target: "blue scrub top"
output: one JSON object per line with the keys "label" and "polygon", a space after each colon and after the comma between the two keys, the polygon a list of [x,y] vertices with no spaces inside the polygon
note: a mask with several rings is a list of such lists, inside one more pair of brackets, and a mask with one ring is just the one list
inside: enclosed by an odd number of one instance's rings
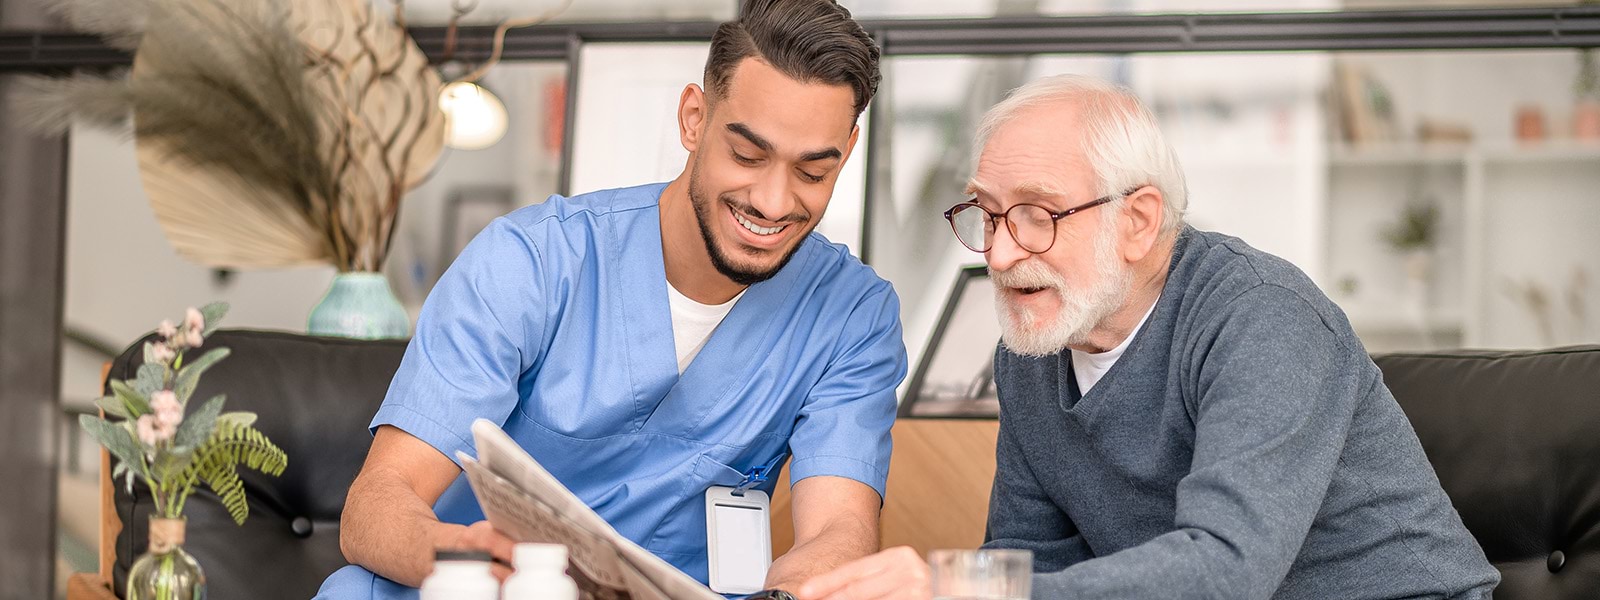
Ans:
{"label": "blue scrub top", "polygon": [[[665,183],[566,197],[557,196],[497,219],[471,242],[429,295],[405,356],[371,428],[391,424],[431,444],[454,461],[456,450],[475,456],[469,425],[480,416],[496,422],[529,453],[622,534],[704,583],[708,577],[703,493],[711,485],[735,485],[746,471],[790,453],[791,481],[819,475],[844,477],[867,484],[883,495],[889,462],[896,387],[907,372],[897,297],[890,285],[836,244],[812,232],[788,263],[773,279],[750,286],[680,377],[677,367],[660,235],[659,202]],[[411,598],[415,592],[356,567],[346,567],[326,582],[318,598]],[[467,524],[484,518],[463,475],[443,494],[434,507],[441,521]]]}

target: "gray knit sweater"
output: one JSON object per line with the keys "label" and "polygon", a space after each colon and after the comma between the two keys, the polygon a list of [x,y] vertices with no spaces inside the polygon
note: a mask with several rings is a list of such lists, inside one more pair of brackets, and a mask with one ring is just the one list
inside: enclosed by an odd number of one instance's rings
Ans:
{"label": "gray knit sweater", "polygon": [[1444,494],[1413,430],[1340,310],[1298,268],[1233,238],[1187,228],[1179,235],[1165,288],[1152,314],[1119,360],[1085,397],[1077,392],[1068,352],[1033,360],[1001,350],[994,361],[1002,412],[997,467],[985,547],[1030,549],[1035,553],[1034,598],[1384,599],[1388,598],[1486,598],[1500,579]]}

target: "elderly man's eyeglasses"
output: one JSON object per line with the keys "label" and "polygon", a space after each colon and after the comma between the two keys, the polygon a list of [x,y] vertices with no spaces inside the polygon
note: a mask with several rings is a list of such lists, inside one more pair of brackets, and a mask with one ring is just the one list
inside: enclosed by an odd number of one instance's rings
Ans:
{"label": "elderly man's eyeglasses", "polygon": [[1056,224],[1060,219],[1109,202],[1132,193],[1135,188],[1121,194],[1103,197],[1056,213],[1035,204],[1019,203],[1001,213],[994,213],[982,207],[975,198],[956,205],[945,211],[944,216],[951,226],[958,240],[972,251],[982,253],[992,248],[999,220],[1004,219],[1011,236],[1022,249],[1035,254],[1047,252],[1054,244],[1056,237]]}

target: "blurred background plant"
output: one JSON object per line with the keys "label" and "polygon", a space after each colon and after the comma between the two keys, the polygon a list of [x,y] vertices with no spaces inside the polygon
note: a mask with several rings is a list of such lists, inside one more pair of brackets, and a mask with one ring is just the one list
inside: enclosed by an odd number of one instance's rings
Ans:
{"label": "blurred background plant", "polygon": [[1384,229],[1381,235],[1391,248],[1398,252],[1405,253],[1432,248],[1436,244],[1437,229],[1439,216],[1437,206],[1431,202],[1415,202],[1407,205],[1402,212],[1399,220]]}

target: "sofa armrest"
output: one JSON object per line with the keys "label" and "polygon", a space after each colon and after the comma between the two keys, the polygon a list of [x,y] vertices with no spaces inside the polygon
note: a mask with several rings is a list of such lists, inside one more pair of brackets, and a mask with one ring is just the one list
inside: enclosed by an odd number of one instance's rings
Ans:
{"label": "sofa armrest", "polygon": [[68,580],[66,596],[67,600],[119,600],[108,585],[98,574],[88,573],[74,573]]}

